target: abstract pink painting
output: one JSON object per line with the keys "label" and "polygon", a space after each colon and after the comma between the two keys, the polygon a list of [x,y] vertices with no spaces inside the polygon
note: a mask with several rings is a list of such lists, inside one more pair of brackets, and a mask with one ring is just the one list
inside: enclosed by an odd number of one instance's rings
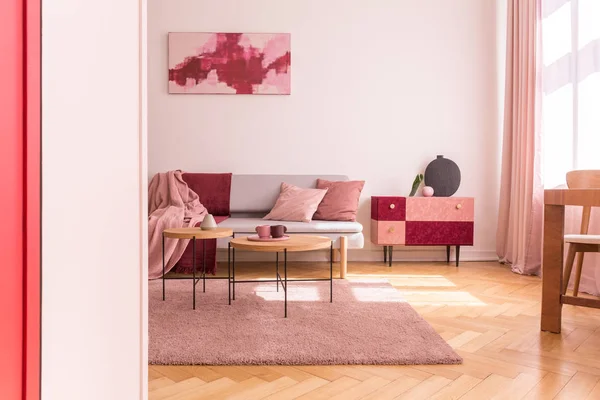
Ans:
{"label": "abstract pink painting", "polygon": [[208,94],[290,94],[291,59],[290,42],[290,34],[282,33],[215,33],[173,32],[168,36],[169,82],[169,93]]}

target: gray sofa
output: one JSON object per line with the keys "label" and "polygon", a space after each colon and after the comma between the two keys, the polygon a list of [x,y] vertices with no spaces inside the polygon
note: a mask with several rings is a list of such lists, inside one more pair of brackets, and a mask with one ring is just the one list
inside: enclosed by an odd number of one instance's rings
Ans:
{"label": "gray sofa", "polygon": [[[288,233],[312,234],[330,237],[334,240],[334,247],[339,254],[340,270],[340,277],[345,278],[347,267],[347,250],[363,248],[364,244],[363,227],[359,222],[339,221],[324,221],[316,220],[306,223],[302,222],[274,221],[262,219],[273,207],[280,192],[281,183],[285,182],[299,187],[310,188],[316,187],[317,178],[335,181],[346,181],[349,177],[341,175],[237,175],[232,175],[230,203],[231,217],[220,223],[219,226],[233,229],[236,237],[253,235],[257,225],[271,225],[284,224],[288,229]],[[218,239],[217,248],[227,248],[229,239]]]}

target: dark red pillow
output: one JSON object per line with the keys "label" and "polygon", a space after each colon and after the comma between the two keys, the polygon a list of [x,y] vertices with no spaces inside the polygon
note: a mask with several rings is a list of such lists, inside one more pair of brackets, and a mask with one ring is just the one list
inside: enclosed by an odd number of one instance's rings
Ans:
{"label": "dark red pillow", "polygon": [[356,221],[356,216],[360,197],[365,181],[330,181],[321,179],[317,179],[317,189],[328,189],[312,219],[314,220]]}
{"label": "dark red pillow", "polygon": [[209,213],[215,216],[230,216],[230,197],[232,173],[185,173],[181,176],[187,184],[189,188],[198,194],[200,203],[204,205]]}

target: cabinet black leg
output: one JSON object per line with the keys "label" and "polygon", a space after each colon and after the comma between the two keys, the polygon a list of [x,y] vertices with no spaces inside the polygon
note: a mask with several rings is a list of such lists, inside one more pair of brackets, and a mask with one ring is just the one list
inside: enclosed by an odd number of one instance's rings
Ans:
{"label": "cabinet black leg", "polygon": [[389,254],[388,256],[389,260],[389,267],[392,267],[393,251],[393,246],[388,246],[388,250]]}
{"label": "cabinet black leg", "polygon": [[451,262],[450,261],[450,250],[451,246],[446,246],[446,253],[447,263]]}
{"label": "cabinet black leg", "polygon": [[387,263],[387,247],[389,246],[383,246],[384,260],[384,264]]}
{"label": "cabinet black leg", "polygon": [[456,246],[456,267],[460,266],[459,265],[460,251],[460,246]]}

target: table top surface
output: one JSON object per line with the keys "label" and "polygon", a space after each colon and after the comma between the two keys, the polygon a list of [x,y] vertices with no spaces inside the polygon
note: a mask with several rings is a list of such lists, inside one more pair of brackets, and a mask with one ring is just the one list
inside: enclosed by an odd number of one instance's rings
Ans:
{"label": "table top surface", "polygon": [[573,189],[562,188],[558,189],[544,189],[544,203],[547,205],[574,205],[598,207],[600,206],[600,189]]}
{"label": "table top surface", "polygon": [[252,251],[265,252],[282,252],[285,250],[289,252],[297,252],[324,249],[330,248],[333,239],[324,236],[310,235],[302,235],[290,234],[290,239],[283,241],[264,242],[250,241],[245,237],[234,238],[230,242],[232,247],[236,249],[240,249]]}
{"label": "table top surface", "polygon": [[193,227],[189,228],[179,228],[165,229],[163,232],[164,236],[169,238],[186,239],[212,239],[229,237],[233,236],[233,230],[228,228],[216,228],[207,230],[203,230],[198,227]]}

